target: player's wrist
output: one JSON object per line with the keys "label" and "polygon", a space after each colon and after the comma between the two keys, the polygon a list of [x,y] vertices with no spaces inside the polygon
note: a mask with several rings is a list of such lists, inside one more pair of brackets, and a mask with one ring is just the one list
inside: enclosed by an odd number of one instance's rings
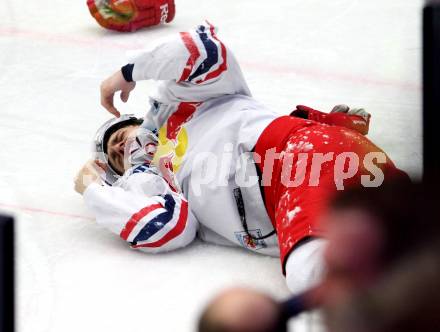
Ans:
{"label": "player's wrist", "polygon": [[[120,70],[115,72],[115,73],[111,78],[110,82],[109,87],[114,94],[118,91],[125,92],[133,90],[136,83],[137,82],[131,81],[127,81],[122,72],[122,70]],[[130,79],[130,77],[127,78]]]}
{"label": "player's wrist", "polygon": [[133,74],[134,64],[128,64],[122,67],[121,68],[121,72],[123,77],[126,82],[133,82]]}

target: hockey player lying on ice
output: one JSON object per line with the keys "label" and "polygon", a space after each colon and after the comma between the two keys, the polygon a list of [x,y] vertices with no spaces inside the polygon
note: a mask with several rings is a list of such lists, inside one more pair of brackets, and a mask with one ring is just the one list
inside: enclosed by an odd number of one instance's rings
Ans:
{"label": "hockey player lying on ice", "polygon": [[[96,217],[97,222],[129,242],[132,248],[154,253],[177,249],[191,243],[196,236],[205,241],[223,245],[240,246],[259,254],[279,256],[289,289],[295,293],[314,284],[322,273],[321,250],[325,242],[318,220],[331,196],[339,190],[352,185],[378,186],[386,179],[396,176],[405,176],[379,148],[361,134],[368,132],[369,116],[365,111],[338,107],[330,115],[301,106],[290,116],[280,116],[253,99],[237,62],[230,50],[217,38],[213,25],[205,24],[190,32],[182,33],[149,49],[133,52],[127,65],[103,82],[101,92],[103,106],[117,117],[109,121],[98,130],[96,141],[96,158],[105,170],[99,178],[88,164],[80,172],[76,180],[76,190],[82,194],[86,204]],[[122,100],[126,101],[137,80],[157,80],[157,86],[150,99],[151,107],[143,122],[129,115],[120,116],[113,104],[113,95],[120,90]]]}

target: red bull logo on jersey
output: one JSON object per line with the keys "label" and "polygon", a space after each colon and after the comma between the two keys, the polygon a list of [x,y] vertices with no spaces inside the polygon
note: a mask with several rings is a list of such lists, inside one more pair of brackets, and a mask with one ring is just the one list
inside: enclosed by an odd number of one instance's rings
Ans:
{"label": "red bull logo on jersey", "polygon": [[171,168],[174,172],[178,171],[182,162],[188,146],[188,137],[187,132],[185,128],[181,128],[175,138],[176,139],[169,139],[167,135],[167,126],[163,126],[159,131],[159,143],[153,162],[154,164],[159,165],[163,163],[160,161],[166,161],[167,164],[171,164]]}
{"label": "red bull logo on jersey", "polygon": [[196,102],[181,102],[177,109],[170,117],[165,125],[160,128],[158,137],[159,143],[153,162],[157,165],[161,165],[161,160],[165,160],[171,164],[173,172],[178,172],[188,147],[188,135],[186,129],[183,127],[192,117],[197,108],[202,103]]}

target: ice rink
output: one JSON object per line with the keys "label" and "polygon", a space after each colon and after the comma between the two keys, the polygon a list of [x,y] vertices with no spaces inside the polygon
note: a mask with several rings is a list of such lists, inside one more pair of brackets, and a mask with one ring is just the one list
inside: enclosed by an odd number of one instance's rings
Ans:
{"label": "ice rink", "polygon": [[[18,219],[17,263],[18,287],[17,319],[19,332],[137,331],[192,332],[196,318],[203,304],[221,289],[236,284],[252,286],[280,298],[288,296],[278,259],[254,255],[243,250],[196,243],[182,251],[154,256],[132,251],[121,240],[95,224],[80,196],[73,191],[73,177],[90,155],[91,138],[99,125],[110,117],[99,105],[99,83],[125,63],[125,50],[146,46],[157,38],[193,27],[206,18],[219,27],[219,37],[235,51],[255,98],[282,114],[287,114],[296,104],[305,104],[328,112],[337,103],[366,108],[372,115],[370,138],[387,152],[397,165],[414,176],[420,174],[422,165],[421,142],[421,0],[333,0],[281,0],[277,1],[247,0],[176,0],[177,12],[175,20],[170,24],[125,34],[107,31],[98,26],[90,15],[84,1],[1,1],[0,41],[1,87],[0,112],[0,210],[12,212]],[[126,105],[118,104],[123,112],[143,115],[147,108],[147,99],[150,82],[139,84]],[[296,323],[296,331],[319,331],[310,317]]]}

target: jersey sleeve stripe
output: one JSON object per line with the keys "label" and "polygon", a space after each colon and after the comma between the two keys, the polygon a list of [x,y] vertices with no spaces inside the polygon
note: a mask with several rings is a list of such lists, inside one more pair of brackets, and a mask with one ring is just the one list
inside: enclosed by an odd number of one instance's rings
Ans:
{"label": "jersey sleeve stripe", "polygon": [[149,221],[145,225],[136,236],[132,242],[135,246],[139,242],[146,241],[162,229],[172,220],[175,210],[176,203],[172,195],[165,195],[165,205],[164,207],[165,211]]}
{"label": "jersey sleeve stripe", "polygon": [[[126,241],[130,243],[134,243],[136,237],[140,232],[146,225],[146,224],[150,222],[159,215],[164,213],[166,211],[163,207],[152,211],[139,221],[139,222],[136,226],[132,231],[126,240]],[[158,232],[153,236],[157,236],[158,233],[161,233],[159,232]]]}
{"label": "jersey sleeve stripe", "polygon": [[181,32],[180,34],[185,46],[189,52],[190,56],[187,62],[179,81],[186,81],[190,75],[197,60],[200,56],[200,53],[196,44],[189,33],[187,32]]}
{"label": "jersey sleeve stripe", "polygon": [[223,60],[222,64],[220,65],[218,69],[210,73],[202,80],[195,82],[198,84],[202,83],[211,79],[215,78],[219,76],[225,71],[227,70],[227,51],[225,46],[217,37],[215,33],[215,29],[213,25],[209,23],[208,23],[210,27],[210,31],[212,38],[216,40],[220,45],[221,49],[221,53]]}
{"label": "jersey sleeve stripe", "polygon": [[138,212],[134,214],[126,224],[122,231],[121,230],[120,236],[122,239],[127,240],[130,234],[142,218],[143,218],[148,214],[154,210],[161,208],[162,208],[162,204],[154,204],[146,207],[142,209]]}
{"label": "jersey sleeve stripe", "polygon": [[194,72],[189,76],[188,81],[192,81],[193,79],[209,72],[219,61],[219,49],[217,45],[208,34],[204,26],[200,26],[197,31],[197,34],[205,49],[206,54],[206,58],[204,60]]}
{"label": "jersey sleeve stripe", "polygon": [[143,248],[149,247],[151,248],[160,247],[164,245],[178,236],[184,231],[187,222],[188,214],[188,205],[187,201],[182,200],[182,203],[178,220],[176,226],[172,229],[164,236],[160,240],[150,243],[142,244],[138,245],[134,245],[131,247],[135,249],[145,247]]}

